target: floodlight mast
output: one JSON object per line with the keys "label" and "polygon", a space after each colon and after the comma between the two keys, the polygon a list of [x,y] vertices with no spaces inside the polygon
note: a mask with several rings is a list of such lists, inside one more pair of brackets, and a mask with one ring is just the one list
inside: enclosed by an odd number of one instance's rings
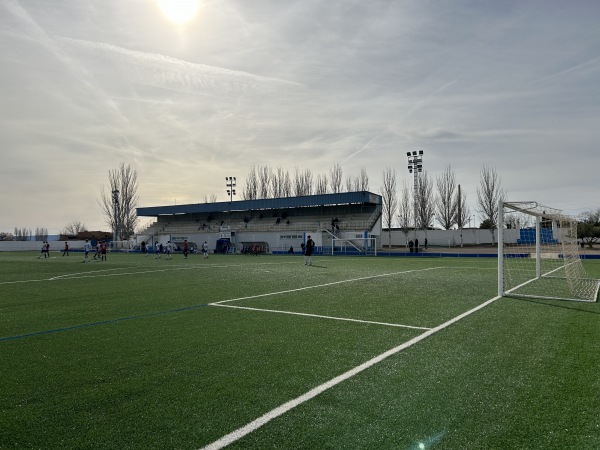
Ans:
{"label": "floodlight mast", "polygon": [[230,177],[232,176],[228,177],[225,177],[226,181],[227,193],[230,198],[230,202],[234,201],[233,200],[233,196],[236,195],[236,189],[235,191],[236,185],[236,177]]}
{"label": "floodlight mast", "polygon": [[408,163],[408,167],[409,173],[413,174],[414,180],[414,196],[413,200],[414,212],[414,227],[415,239],[417,239],[417,225],[418,221],[417,216],[418,185],[418,174],[422,172],[423,164],[423,150],[407,152]]}

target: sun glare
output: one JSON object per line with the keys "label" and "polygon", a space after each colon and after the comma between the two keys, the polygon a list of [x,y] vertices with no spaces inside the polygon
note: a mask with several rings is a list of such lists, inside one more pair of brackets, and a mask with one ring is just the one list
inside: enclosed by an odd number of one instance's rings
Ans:
{"label": "sun glare", "polygon": [[199,0],[156,0],[162,12],[169,20],[178,24],[183,24],[193,19],[200,7]]}

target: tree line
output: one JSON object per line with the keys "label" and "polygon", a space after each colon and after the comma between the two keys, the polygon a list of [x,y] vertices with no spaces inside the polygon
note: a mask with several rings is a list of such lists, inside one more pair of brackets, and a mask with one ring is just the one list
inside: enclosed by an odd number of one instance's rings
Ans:
{"label": "tree line", "polygon": [[[434,220],[444,229],[448,230],[454,227],[463,228],[471,216],[466,194],[462,190],[450,165],[434,179],[425,171],[419,173],[412,187],[404,179],[398,192],[396,171],[388,167],[384,169],[379,193],[382,197],[382,212],[383,226],[390,232],[395,225],[405,233],[415,228],[424,229],[434,227]],[[242,192],[243,199],[248,200],[362,191],[369,191],[369,178],[365,168],[361,168],[359,175],[344,175],[341,164],[334,164],[327,173],[314,175],[310,169],[301,170],[295,166],[293,173],[280,167],[273,169],[266,165],[251,165]],[[136,214],[139,198],[137,194],[138,185],[137,171],[127,164],[121,163],[120,168],[108,171],[108,186],[103,186],[98,202],[107,225],[112,230],[117,230],[117,239],[126,240],[135,234],[138,218]],[[482,219],[479,228],[489,229],[493,237],[498,224],[498,201],[507,197],[495,168],[483,165],[477,189],[476,209]],[[590,246],[600,241],[600,208],[595,211],[587,211],[580,216],[577,236]],[[45,228],[36,228],[35,232],[27,228],[15,228],[14,234],[0,232],[0,240],[47,240],[49,231]],[[64,237],[75,237],[81,232],[87,231],[86,225],[77,220],[69,223],[61,230]],[[204,195],[204,203],[215,203],[217,198],[216,194]]]}
{"label": "tree line", "polygon": [[357,191],[369,191],[369,178],[365,168],[361,168],[359,175],[347,175],[344,181],[341,164],[334,164],[327,173],[314,175],[310,169],[301,170],[295,166],[293,173],[280,167],[274,169],[266,165],[251,165],[242,192],[242,198],[246,200],[327,194],[328,193],[341,193],[344,186],[346,192]]}
{"label": "tree line", "polygon": [[27,241],[31,240],[40,241],[44,241],[48,239],[48,229],[41,227],[36,228],[34,232],[32,229],[24,227],[22,228],[14,227],[14,234],[4,232],[0,232],[0,241],[4,240],[21,241]]}
{"label": "tree line", "polygon": [[[454,172],[449,164],[441,174],[434,179],[425,171],[418,174],[414,179],[412,188],[405,179],[398,193],[396,171],[388,167],[383,171],[381,192],[383,203],[383,224],[390,234],[395,224],[406,234],[413,229],[427,229],[433,227],[435,221],[444,229],[448,230],[454,227],[464,228],[471,216],[471,212],[467,204],[467,197],[458,183]],[[490,229],[493,237],[493,230],[497,227],[498,215],[497,205],[499,200],[505,197],[499,178],[494,168],[483,166],[480,176],[480,183],[477,189],[477,210],[484,219],[479,227]]]}
{"label": "tree line", "polygon": [[[426,171],[420,173],[416,179],[416,185],[410,188],[405,179],[398,193],[395,169],[385,168],[382,175],[383,183],[379,192],[382,197],[382,212],[384,227],[389,230],[396,225],[405,232],[416,227],[425,229],[434,226],[434,219],[446,230],[456,226],[463,229],[471,216],[471,212],[467,204],[467,197],[456,180],[456,176],[449,165],[434,181]],[[327,173],[315,174],[309,169],[301,170],[296,167],[292,173],[280,167],[274,169],[266,165],[251,165],[241,194],[244,200],[338,193],[344,188],[346,192],[369,190],[369,178],[365,169],[361,168],[359,175],[344,175],[340,164],[334,164]],[[492,233],[497,226],[498,217],[497,204],[505,195],[495,169],[484,166],[481,171],[480,185],[477,190],[478,213],[483,217],[481,228],[489,228]]]}

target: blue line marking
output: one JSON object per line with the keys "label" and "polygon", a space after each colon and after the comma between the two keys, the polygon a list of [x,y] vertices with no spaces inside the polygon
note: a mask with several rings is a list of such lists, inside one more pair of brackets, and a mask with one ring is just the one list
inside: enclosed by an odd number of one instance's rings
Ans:
{"label": "blue line marking", "polygon": [[4,337],[0,337],[0,342],[22,339],[33,337],[69,331],[85,328],[105,325],[114,324],[127,321],[146,318],[175,313],[196,309],[208,306],[208,304],[199,304],[166,311],[143,314],[143,315],[132,316],[84,324],[48,330],[34,332],[20,335],[16,335]]}

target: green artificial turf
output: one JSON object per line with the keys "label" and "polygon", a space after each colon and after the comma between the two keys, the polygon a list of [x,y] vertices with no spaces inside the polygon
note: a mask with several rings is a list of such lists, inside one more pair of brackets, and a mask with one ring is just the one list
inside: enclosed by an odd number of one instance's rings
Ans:
{"label": "green artificial turf", "polygon": [[[42,261],[32,253],[1,253],[0,266],[0,448],[200,448],[342,374],[445,323],[496,296],[496,261],[484,258],[313,257],[313,267],[304,266],[301,257],[231,255],[160,260],[135,254],[109,254],[107,262],[82,263],[79,254]],[[230,448],[600,448],[600,304],[503,298],[395,353],[281,415],[233,443]],[[600,277],[600,261],[584,261],[590,276]]]}

